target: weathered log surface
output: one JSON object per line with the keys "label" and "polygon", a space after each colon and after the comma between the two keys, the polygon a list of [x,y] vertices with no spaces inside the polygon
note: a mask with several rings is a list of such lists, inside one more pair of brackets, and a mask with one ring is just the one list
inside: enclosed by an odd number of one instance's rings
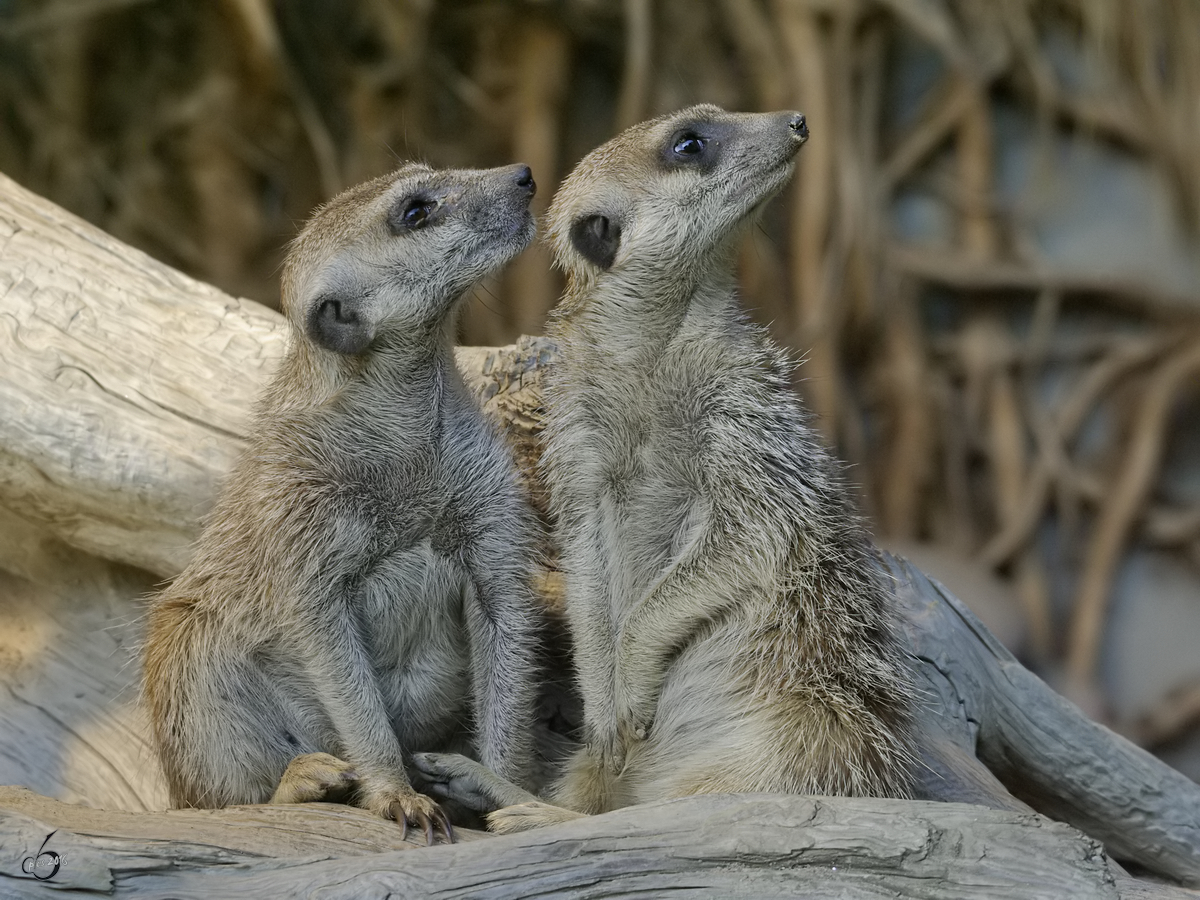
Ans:
{"label": "weathered log surface", "polygon": [[234,299],[152,260],[0,176],[0,430],[0,502],[14,512],[44,522],[72,545],[164,575],[176,573],[186,559],[197,523],[234,457],[247,411],[271,363],[283,354],[285,335],[282,318],[256,304]]}
{"label": "weathered log surface", "polygon": [[17,783],[62,800],[113,809],[146,810],[165,808],[167,795],[137,701],[136,649],[140,635],[140,598],[153,584],[144,574],[90,558],[38,533],[38,528],[0,513],[0,783]]}
{"label": "weathered log surface", "polygon": [[[0,886],[7,897],[42,896],[30,878],[20,878],[20,862],[46,847],[62,857],[55,886],[122,897],[416,897],[643,896],[674,895],[738,898],[801,896],[864,900],[898,896],[956,900],[1012,897],[1033,900],[1133,897],[1136,886],[1112,871],[1100,844],[1071,828],[1030,813],[991,810],[960,804],[752,795],[694,797],[623,810],[538,832],[476,841],[398,853],[397,830],[361,811],[316,804],[286,810],[251,806],[210,812],[182,811],[117,818],[79,811],[35,797],[0,792],[0,871],[14,878]],[[1186,898],[1191,892],[1145,885],[1145,896]]]}
{"label": "weathered log surface", "polygon": [[[135,713],[139,596],[152,581],[111,561],[169,576],[180,569],[225,471],[239,450],[250,405],[285,346],[285,329],[278,315],[247,301],[237,301],[161,266],[14,185],[0,179],[0,405],[0,565],[26,577],[0,586],[0,611],[13,637],[0,645],[0,772],[63,798],[119,809],[144,810],[162,806],[161,784]],[[495,897],[533,893],[538,878],[623,879],[629,894],[692,884],[695,895],[765,896],[788,885],[797,865],[814,874],[823,843],[792,824],[811,821],[814,810],[850,810],[878,836],[849,853],[868,869],[908,879],[903,890],[864,878],[826,875],[812,890],[822,896],[975,896],[957,881],[981,822],[1015,835],[1013,847],[1043,846],[1050,873],[1043,873],[1024,854],[982,853],[982,860],[1009,860],[977,884],[1022,883],[1031,871],[1048,891],[1093,871],[1088,843],[1039,843],[1041,835],[1066,835],[1030,814],[1024,802],[1084,829],[1116,855],[1185,882],[1200,883],[1200,787],[1086,718],[1017,663],[960,604],[903,562],[891,561],[922,686],[923,797],[982,804],[971,827],[951,821],[959,808],[778,798],[758,802],[714,797],[639,809],[475,847],[442,848],[370,865],[347,861],[266,863],[231,838],[155,844],[155,853],[103,817],[85,829],[74,819],[67,829],[98,852],[128,851],[115,866],[121,885],[139,878],[148,893],[177,890],[163,858],[178,855],[197,880],[185,895],[286,894],[340,884],[351,872],[375,873],[353,882],[355,897],[369,885],[404,884],[452,895],[495,875]],[[529,478],[536,453],[540,372],[553,363],[553,345],[533,338],[513,348],[463,350],[459,364],[488,409],[506,424]],[[903,874],[915,852],[908,846],[910,817],[925,823],[933,849],[958,852],[916,875]],[[744,809],[775,810],[763,820],[721,818]],[[11,808],[0,815],[23,835],[32,825]],[[232,811],[214,815],[221,828],[246,828]],[[444,879],[445,867],[462,859],[462,880]],[[1122,880],[1126,897],[1157,889]],[[1011,896],[1116,896],[1109,893],[1029,893]],[[508,847],[524,848],[520,864],[504,855]],[[198,868],[202,861],[233,860],[210,870]]]}
{"label": "weathered log surface", "polygon": [[1112,854],[1191,884],[1200,884],[1200,786],[1119,735],[1093,721],[1018,662],[960,601],[906,562],[889,557],[907,636],[925,693],[919,714],[926,770],[920,793],[926,798],[963,800],[1004,808],[1017,808],[1022,799],[1040,812],[1072,824],[1104,842]]}

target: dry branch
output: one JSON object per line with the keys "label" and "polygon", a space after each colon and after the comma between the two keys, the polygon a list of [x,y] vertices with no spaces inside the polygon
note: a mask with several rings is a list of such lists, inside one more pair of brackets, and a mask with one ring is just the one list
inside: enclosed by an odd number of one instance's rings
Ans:
{"label": "dry branch", "polygon": [[1081,272],[1062,272],[1014,262],[982,262],[963,258],[951,252],[895,244],[889,251],[889,263],[898,271],[927,282],[969,292],[980,291],[1035,294],[1045,291],[1054,291],[1064,295],[1099,297],[1114,307],[1127,310],[1151,321],[1173,321],[1190,314],[1195,308],[1194,298],[1184,293],[1175,293],[1152,284],[1106,276],[1096,276]]}
{"label": "dry branch", "polygon": [[1136,518],[1141,512],[1158,474],[1169,416],[1182,386],[1200,375],[1200,341],[1195,341],[1168,358],[1155,372],[1134,423],[1129,448],[1112,493],[1105,501],[1085,563],[1072,619],[1067,661],[1069,675],[1081,686],[1089,682],[1097,662],[1110,585],[1124,544]]}

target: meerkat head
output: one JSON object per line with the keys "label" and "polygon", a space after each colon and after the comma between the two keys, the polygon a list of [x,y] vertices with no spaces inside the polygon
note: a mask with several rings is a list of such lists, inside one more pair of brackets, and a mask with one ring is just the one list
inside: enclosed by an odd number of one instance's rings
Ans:
{"label": "meerkat head", "polygon": [[535,227],[528,205],[537,188],[527,166],[519,165],[487,170],[437,170],[411,163],[393,173],[353,187],[327,203],[315,213],[290,248],[282,275],[283,310],[298,331],[326,350],[355,356],[386,340],[393,342],[408,335],[423,337],[442,324],[470,288],[521,252],[533,238]]}
{"label": "meerkat head", "polygon": [[698,274],[718,250],[732,245],[732,238],[792,176],[795,155],[809,133],[800,113],[732,114],[712,105],[700,105],[633,126],[586,156],[562,184],[551,206],[549,236],[558,262],[574,283],[592,284],[606,277],[629,275],[634,282],[653,268],[656,283],[673,272]]}

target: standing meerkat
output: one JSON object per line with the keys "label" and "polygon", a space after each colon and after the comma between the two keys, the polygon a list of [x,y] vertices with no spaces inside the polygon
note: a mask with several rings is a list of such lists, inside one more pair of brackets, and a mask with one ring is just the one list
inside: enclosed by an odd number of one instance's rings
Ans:
{"label": "standing meerkat", "polygon": [[536,188],[527,166],[477,171],[439,171],[413,164],[344,192],[318,211],[291,246],[281,278],[283,308],[294,333],[289,351],[256,410],[249,445],[232,472],[187,569],[150,605],[143,687],[173,805],[202,807],[324,799],[341,795],[382,816],[453,839],[449,823],[438,803],[414,791],[406,774],[405,756],[416,749],[472,748],[482,762],[520,784],[531,774],[538,610],[529,585],[535,519],[517,485],[514,464],[498,432],[484,419],[455,366],[453,349],[458,309],[471,287],[524,250],[535,232],[528,204]]}
{"label": "standing meerkat", "polygon": [[913,683],[894,625],[888,581],[852,501],[839,464],[823,447],[790,383],[792,365],[761,328],[748,322],[736,297],[735,254],[739,238],[761,208],[790,180],[795,155],[808,134],[803,116],[792,112],[738,116],[706,104],[635,126],[588,155],[567,178],[552,204],[550,239],[569,282],[552,330],[563,354],[548,378],[544,466],[557,524],[584,716],[584,745],[570,761],[547,806],[493,778],[471,761],[425,753],[416,762],[448,792],[484,809],[507,805],[489,817],[495,831],[513,831],[637,803],[697,793],[744,791],[906,797],[915,753],[912,721]]}

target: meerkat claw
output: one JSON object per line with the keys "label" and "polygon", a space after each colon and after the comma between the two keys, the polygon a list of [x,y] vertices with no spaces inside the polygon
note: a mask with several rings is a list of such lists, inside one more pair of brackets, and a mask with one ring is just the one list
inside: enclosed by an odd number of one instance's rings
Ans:
{"label": "meerkat claw", "polygon": [[434,812],[427,814],[419,814],[422,820],[427,841],[427,845],[431,846],[437,843],[437,836],[441,837],[444,843],[455,843],[456,839],[452,825],[444,811],[439,807],[435,807]]}
{"label": "meerkat claw", "polygon": [[456,839],[451,823],[443,810],[435,803],[427,798],[420,798],[424,803],[407,803],[403,800],[393,801],[388,808],[387,816],[402,826],[402,840],[407,840],[410,826],[423,832],[428,846],[434,846],[440,833],[446,843],[455,843]]}
{"label": "meerkat claw", "polygon": [[456,836],[452,824],[443,813],[439,818],[439,827],[446,843],[456,843]]}

